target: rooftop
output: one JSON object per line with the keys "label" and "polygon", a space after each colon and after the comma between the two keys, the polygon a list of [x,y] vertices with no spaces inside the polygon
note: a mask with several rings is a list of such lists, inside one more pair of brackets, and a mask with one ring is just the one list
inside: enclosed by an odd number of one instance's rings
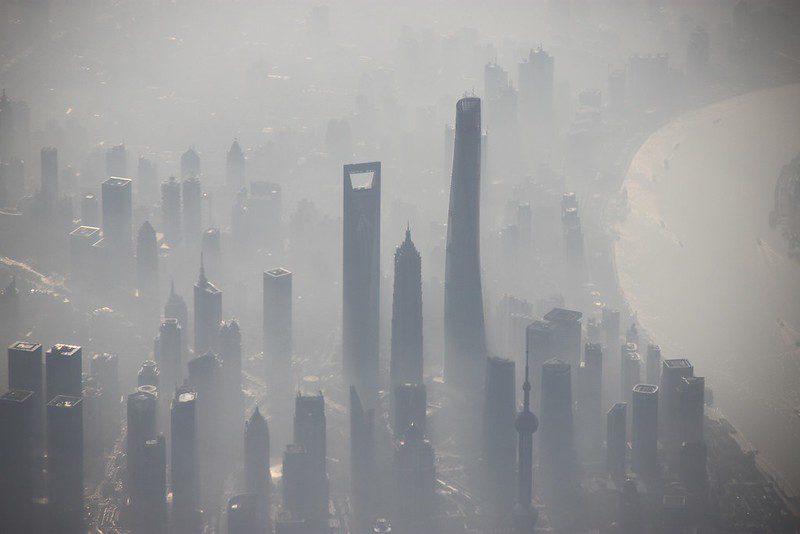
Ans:
{"label": "rooftop", "polygon": [[197,397],[197,393],[193,391],[185,391],[178,394],[177,399],[178,403],[185,403],[192,402],[196,401]]}
{"label": "rooftop", "polygon": [[127,178],[117,177],[111,177],[104,182],[103,182],[102,186],[125,187],[130,187],[132,180]]}
{"label": "rooftop", "polygon": [[691,368],[692,364],[686,359],[668,359],[663,361],[663,365],[668,368]]}
{"label": "rooftop", "polygon": [[55,344],[48,352],[53,355],[68,356],[80,356],[81,352],[81,347],[63,344]]}
{"label": "rooftop", "polygon": [[86,226],[80,226],[71,232],[70,231],[70,236],[83,237],[91,237],[99,234],[100,230],[98,227]]}
{"label": "rooftop", "polygon": [[638,384],[632,389],[636,393],[652,394],[657,392],[659,388],[655,385],[649,384]]}
{"label": "rooftop", "polygon": [[0,400],[8,402],[21,403],[34,395],[35,394],[31,391],[19,389],[10,389],[0,396]]}
{"label": "rooftop", "polygon": [[8,348],[13,349],[20,351],[33,352],[41,349],[41,344],[26,341],[17,341]]}
{"label": "rooftop", "polygon": [[627,409],[627,403],[621,402],[619,402],[614,404],[611,408],[608,413],[616,413],[620,412],[628,410]]}
{"label": "rooftop", "polygon": [[287,276],[293,274],[286,269],[282,268],[275,268],[265,272],[265,274],[269,276],[274,278]]}
{"label": "rooftop", "polygon": [[70,408],[81,405],[81,398],[72,396],[59,395],[55,397],[50,401],[46,404],[50,407]]}
{"label": "rooftop", "polygon": [[577,311],[560,308],[555,308],[544,316],[545,320],[553,322],[572,322],[579,321],[582,317],[582,313]]}

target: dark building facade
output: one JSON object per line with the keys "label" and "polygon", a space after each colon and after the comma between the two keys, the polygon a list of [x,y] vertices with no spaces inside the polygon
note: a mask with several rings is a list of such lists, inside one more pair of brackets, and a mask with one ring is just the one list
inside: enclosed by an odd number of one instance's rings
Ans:
{"label": "dark building facade", "polygon": [[269,428],[266,420],[257,407],[246,423],[244,433],[244,448],[245,484],[247,492],[256,496],[258,506],[259,532],[265,532],[269,523],[271,500],[270,444]]}
{"label": "dark building facade", "polygon": [[159,328],[159,333],[154,340],[154,356],[163,377],[164,391],[170,390],[182,381],[183,374],[182,371],[183,351],[182,330],[176,318],[165,318]]}
{"label": "dark building facade", "polygon": [[170,459],[173,502],[172,506],[174,522],[189,524],[195,521],[199,507],[198,439],[197,430],[197,392],[187,387],[182,387],[177,389],[171,405],[171,450]]}
{"label": "dark building facade", "polygon": [[409,383],[422,383],[423,367],[423,336],[421,270],[421,258],[411,238],[411,231],[407,228],[405,239],[396,250],[394,258],[394,278],[390,372],[390,380],[392,391],[400,384]]}
{"label": "dark building facade", "polygon": [[196,246],[200,243],[202,232],[202,188],[200,180],[196,177],[183,178],[182,185],[182,236],[187,245],[192,246]]}
{"label": "dark building facade", "polygon": [[102,183],[101,189],[102,197],[102,227],[104,240],[111,251],[112,257],[121,262],[132,256],[132,181],[127,178],[112,176]]}
{"label": "dark building facade", "polygon": [[158,286],[158,247],[156,233],[149,221],[145,221],[140,227],[137,234],[136,259],[137,281],[137,285],[140,295],[153,296],[157,294]]}
{"label": "dark building facade", "polygon": [[168,181],[161,183],[161,200],[162,222],[164,235],[164,239],[169,246],[174,248],[181,240],[182,215],[181,208],[181,186],[174,176],[171,176]]}
{"label": "dark building facade", "polygon": [[83,509],[84,500],[83,471],[84,456],[82,402],[79,391],[78,396],[57,395],[47,403],[47,458],[49,513],[48,522],[53,529],[66,534],[79,534],[84,532]]}
{"label": "dark building facade", "polygon": [[486,469],[486,488],[490,501],[500,510],[507,508],[505,515],[510,512],[514,501],[514,481],[516,458],[516,434],[514,424],[516,416],[515,377],[515,363],[511,360],[494,357],[489,357],[486,364],[485,393],[483,419],[483,459]]}
{"label": "dark building facade", "polygon": [[392,427],[395,437],[399,439],[412,424],[413,424],[426,435],[426,425],[427,393],[425,384],[415,384],[407,383],[396,386],[393,393],[392,406]]}
{"label": "dark building facade", "polygon": [[30,401],[34,407],[31,412],[34,447],[41,449],[43,445],[44,430],[43,426],[44,404],[43,369],[42,348],[41,344],[24,341],[17,341],[8,348],[8,379],[9,389],[29,391],[33,394]]}
{"label": "dark building facade", "polygon": [[355,519],[358,528],[362,529],[367,526],[375,513],[375,506],[376,476],[374,460],[374,409],[365,410],[355,387],[350,386],[350,442],[351,494]]}
{"label": "dark building facade", "polygon": [[309,503],[309,519],[316,522],[327,521],[328,499],[328,483],[326,453],[326,423],[324,398],[321,393],[316,395],[306,395],[298,394],[295,400],[294,435],[294,443],[302,448],[305,452],[310,484],[308,489],[310,493],[305,497]]}
{"label": "dark building facade", "polygon": [[615,480],[619,481],[624,480],[626,465],[627,441],[627,404],[620,402],[613,405],[607,414],[607,430],[606,439],[607,461],[607,468],[609,473]]}
{"label": "dark building facade", "polygon": [[632,416],[631,433],[632,455],[632,469],[638,474],[645,478],[651,478],[656,476],[658,472],[658,457],[657,450],[658,428],[658,386],[649,384],[638,384],[633,388],[632,397]]}
{"label": "dark building facade", "polygon": [[577,489],[578,483],[577,460],[575,447],[571,379],[571,365],[559,359],[550,359],[542,366],[541,413],[540,442],[541,446],[540,460],[544,496],[552,502],[571,497]]}
{"label": "dark building facade", "polygon": [[209,350],[219,350],[219,330],[222,317],[222,292],[206,278],[202,255],[201,256],[200,276],[194,287],[194,348],[195,354],[200,355]]}
{"label": "dark building facade", "polygon": [[[343,368],[346,385],[354,385],[365,403],[372,404],[377,395],[378,383],[379,341],[380,234],[381,172],[380,161],[360,164],[345,165],[343,171],[343,319],[342,332]],[[368,178],[365,184],[354,183],[354,178],[363,178],[366,174]]]}
{"label": "dark building facade", "polygon": [[0,513],[4,528],[11,532],[23,532],[34,524],[33,512],[34,484],[34,467],[35,441],[34,414],[37,409],[41,410],[41,406],[37,406],[34,393],[28,390],[10,389],[0,397],[0,487],[3,497],[0,501]]}
{"label": "dark building facade", "polygon": [[445,336],[444,374],[446,382],[464,391],[479,389],[486,356],[486,344],[480,263],[480,244],[479,240],[480,224],[481,124],[481,103],[479,98],[470,97],[459,100],[456,107],[456,129],[448,216],[445,276],[444,332]]}
{"label": "dark building facade", "polygon": [[48,350],[45,357],[46,399],[51,400],[55,397],[60,395],[80,397],[82,390],[82,351],[82,347],[62,344],[55,344]]}
{"label": "dark building facade", "polygon": [[405,433],[402,439],[397,442],[393,462],[393,477],[395,490],[393,502],[395,507],[392,524],[397,526],[398,530],[423,534],[432,534],[439,532],[434,523],[436,509],[435,489],[436,483],[435,456],[433,448],[419,429],[412,425]]}
{"label": "dark building facade", "polygon": [[265,377],[268,384],[276,384],[280,381],[285,382],[291,373],[293,308],[292,293],[292,272],[282,268],[275,268],[263,273],[263,344],[265,367]]}
{"label": "dark building facade", "polygon": [[246,163],[244,155],[238,141],[234,140],[227,154],[226,161],[226,181],[228,188],[232,191],[237,191],[245,186],[245,167]]}

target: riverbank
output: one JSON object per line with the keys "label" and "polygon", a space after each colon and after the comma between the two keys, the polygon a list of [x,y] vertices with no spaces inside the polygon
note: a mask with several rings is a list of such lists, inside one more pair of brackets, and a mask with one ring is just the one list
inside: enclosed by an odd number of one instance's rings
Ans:
{"label": "riverbank", "polygon": [[618,236],[613,249],[621,294],[650,338],[661,344],[666,357],[687,356],[714,391],[717,404],[760,451],[759,460],[770,472],[785,473],[784,489],[795,496],[800,485],[800,465],[795,461],[791,445],[800,441],[800,422],[792,410],[800,401],[797,383],[800,371],[795,335],[800,323],[800,270],[781,252],[780,241],[768,225],[775,180],[781,168],[800,148],[800,84],[747,93],[685,113],[663,126],[645,140],[631,161],[623,185],[627,191],[629,214],[613,228]]}

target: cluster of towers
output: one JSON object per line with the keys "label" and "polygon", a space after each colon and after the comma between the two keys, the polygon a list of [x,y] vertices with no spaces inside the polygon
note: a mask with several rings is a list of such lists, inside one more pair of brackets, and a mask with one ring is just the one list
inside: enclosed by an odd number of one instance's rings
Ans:
{"label": "cluster of towers", "polygon": [[[125,404],[125,512],[132,529],[141,532],[198,532],[229,490],[225,482],[240,469],[243,481],[227,503],[228,532],[329,532],[336,519],[330,504],[325,396],[297,393],[293,367],[292,272],[280,267],[263,272],[263,360],[256,380],[265,385],[268,420],[257,406],[245,421],[242,338],[238,321],[223,321],[223,291],[209,279],[221,274],[218,229],[202,230],[200,158],[193,149],[181,157],[181,183],[173,178],[161,185],[163,237],[145,220],[132,244],[132,180],[113,176],[102,183],[102,229],[84,224],[69,234],[73,273],[86,273],[100,265],[117,274],[134,265],[139,295],[157,295],[160,247],[181,247],[200,256],[200,273],[193,290],[193,314],[172,286],[153,343],[153,359],[142,362],[134,389],[123,396],[117,355],[94,354],[90,373],[82,375],[81,348],[55,344],[42,361],[42,346],[20,341],[9,349],[9,392],[0,399],[4,429],[3,481],[16,481],[15,499],[6,500],[7,512],[22,526],[40,516],[74,533],[84,527],[83,457],[88,449],[114,449],[113,437]],[[479,461],[488,510],[518,532],[534,532],[541,500],[555,517],[580,498],[583,467],[602,464],[633,511],[640,492],[662,492],[664,498],[684,497],[688,509],[702,507],[706,453],[703,438],[704,383],[686,359],[662,360],[659,347],[650,344],[643,362],[634,325],[620,345],[619,313],[604,309],[601,320],[607,343],[583,343],[582,313],[557,306],[537,321],[523,301],[508,302],[507,338],[524,337],[523,403],[517,412],[517,369],[523,362],[491,356],[487,349],[480,264],[481,100],[468,96],[457,102],[445,260],[443,382],[455,414],[476,413],[476,397],[484,402],[481,446],[462,449]],[[422,260],[408,227],[395,253],[388,391],[387,441],[381,429],[380,305],[381,163],[375,162],[343,166],[342,386],[349,393],[350,503],[353,525],[364,531],[384,516],[401,532],[437,533],[436,456],[429,436],[428,393],[423,374]],[[583,263],[583,239],[574,194],[561,199],[566,262],[578,273]],[[282,451],[281,506],[272,500],[270,425],[285,437],[277,449]],[[42,150],[42,200],[49,203],[58,200],[55,149]],[[530,56],[520,88],[552,70],[552,58],[540,51]],[[240,187],[244,179],[244,158],[237,142],[228,153],[227,172],[229,184]],[[107,153],[109,171],[125,170],[125,151],[116,147]],[[678,494],[663,489],[676,478],[682,485]],[[84,222],[92,221],[92,202],[87,201]],[[276,190],[265,185],[265,200]],[[140,161],[140,172],[152,170]],[[36,513],[46,502],[47,514]]]}

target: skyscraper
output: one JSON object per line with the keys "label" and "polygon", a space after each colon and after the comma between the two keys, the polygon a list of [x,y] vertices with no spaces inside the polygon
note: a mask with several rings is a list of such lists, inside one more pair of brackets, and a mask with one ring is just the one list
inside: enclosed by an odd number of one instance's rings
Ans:
{"label": "skyscraper", "polygon": [[621,350],[621,362],[620,399],[629,404],[632,402],[632,390],[635,385],[641,382],[641,358],[637,351],[637,347],[635,343],[626,343]]}
{"label": "skyscraper", "polygon": [[58,153],[55,147],[43,147],[40,152],[41,164],[41,196],[45,210],[50,210],[55,209],[58,203],[59,195],[58,170]]}
{"label": "skyscraper", "polygon": [[354,385],[365,403],[371,405],[377,396],[378,382],[379,336],[380,233],[381,169],[380,162],[344,165],[343,226],[343,319],[342,332],[344,377],[346,385]]}
{"label": "skyscraper", "polygon": [[161,183],[161,199],[162,221],[165,241],[173,248],[180,242],[181,236],[181,188],[179,183],[174,176],[170,176],[169,180]]}
{"label": "skyscraper", "polygon": [[118,261],[125,261],[132,253],[132,181],[127,178],[113,176],[102,183],[101,189],[102,195],[102,211],[103,237],[112,254],[112,258]]}
{"label": "skyscraper", "polygon": [[106,165],[106,174],[108,177],[117,176],[128,176],[127,161],[127,153],[124,144],[120,144],[108,148],[105,155]]}
{"label": "skyscraper", "polygon": [[548,139],[553,132],[554,124],[554,58],[540,47],[535,50],[531,50],[528,57],[519,64],[518,78],[519,92],[519,104],[521,121],[533,141],[537,143]]}
{"label": "skyscraper", "polygon": [[183,332],[184,344],[185,346],[188,340],[186,339],[189,326],[188,321],[188,310],[185,301],[180,295],[175,292],[173,281],[170,286],[170,293],[164,308],[164,317],[176,319]]}
{"label": "skyscraper", "polygon": [[138,230],[137,237],[136,259],[137,275],[137,285],[140,295],[145,295],[152,296],[156,294],[158,289],[158,246],[156,237],[156,233],[149,221],[145,221]]}
{"label": "skyscraper", "polygon": [[145,532],[152,533],[161,533],[167,519],[166,482],[166,441],[163,435],[159,434],[155,438],[146,440],[142,448],[141,471],[141,480],[142,488],[141,505],[142,513],[140,517],[142,526]]}
{"label": "skyscraper", "polygon": [[603,426],[602,393],[603,379],[602,381],[603,363],[602,346],[598,343],[586,343],[584,353],[584,359],[578,369],[578,389],[576,394],[577,408],[577,415],[579,438],[584,457],[594,458],[596,453],[601,449],[603,439],[602,430]]}
{"label": "skyscraper", "polygon": [[682,377],[677,387],[677,401],[680,420],[677,426],[680,432],[679,439],[681,444],[700,442],[704,440],[704,423],[705,377]]}
{"label": "skyscraper", "polygon": [[417,384],[405,383],[396,386],[393,393],[392,406],[392,427],[395,437],[399,439],[412,424],[413,424],[426,435],[426,421],[427,399],[426,385],[422,384]]}
{"label": "skyscraper", "polygon": [[606,438],[607,460],[607,466],[609,474],[617,481],[624,479],[626,466],[627,436],[627,403],[620,402],[613,405],[607,414],[607,433]]}
{"label": "skyscraper", "polygon": [[433,534],[440,531],[434,526],[436,476],[435,467],[435,454],[432,446],[419,429],[412,425],[396,444],[393,462],[393,475],[395,490],[393,502],[395,506],[394,516],[392,522],[400,531],[424,534]]}
{"label": "skyscraper", "polygon": [[477,390],[480,386],[486,355],[486,345],[480,264],[480,245],[479,241],[480,217],[481,121],[481,102],[479,98],[467,97],[458,101],[456,108],[456,127],[449,209],[448,213],[445,280],[444,330],[445,338],[444,375],[446,382],[464,391]]}
{"label": "skyscraper", "polygon": [[46,378],[46,398],[51,400],[59,395],[81,397],[82,387],[81,377],[82,369],[82,351],[81,347],[62,344],[57,344],[47,351],[45,358]]}
{"label": "skyscraper", "polygon": [[251,493],[238,494],[230,498],[227,505],[227,534],[262,534],[266,532],[266,528],[263,524],[261,518],[263,514],[262,504],[258,495]]}
{"label": "skyscraper", "polygon": [[634,471],[644,477],[653,477],[657,475],[658,471],[657,438],[658,422],[658,387],[650,384],[638,384],[633,388],[632,395],[633,408],[631,429],[632,455],[632,467]]}
{"label": "skyscraper", "polygon": [[200,243],[202,232],[202,188],[198,177],[184,177],[182,183],[182,214],[183,218],[182,231],[183,238],[188,246],[196,246]]}
{"label": "skyscraper", "polygon": [[222,394],[222,365],[215,353],[210,351],[187,362],[188,374],[188,384],[197,394],[197,406],[198,454],[201,496],[204,507],[216,502],[222,490],[223,467],[221,461],[222,445],[228,437],[226,433],[221,432],[223,411],[221,406]]}
{"label": "skyscraper", "polygon": [[40,450],[43,446],[44,429],[43,425],[44,405],[43,370],[42,349],[41,344],[24,341],[17,341],[8,348],[8,382],[10,390],[17,390],[30,391],[32,395],[30,401],[33,407],[31,411],[31,430],[33,434],[33,446]]}
{"label": "skyscraper", "polygon": [[[529,359],[532,383],[541,383],[541,369],[544,362],[554,357],[556,353],[556,327],[552,322],[541,320],[536,320],[529,324],[526,329],[526,359]],[[534,399],[533,403],[535,407],[539,406],[538,399]]]}
{"label": "skyscraper", "polygon": [[[242,338],[237,321],[233,320],[228,322],[224,322],[220,329],[219,337],[220,351],[220,357],[222,361],[222,408],[228,416],[224,418],[225,430],[230,436],[242,436],[242,422],[244,418],[244,398],[242,392]],[[238,450],[233,457],[239,458]]]}
{"label": "skyscraper", "polygon": [[560,308],[554,308],[544,316],[544,320],[550,322],[553,326],[553,344],[552,348],[554,357],[561,359],[572,366],[576,366],[580,363],[581,349],[582,328],[580,321],[582,317],[582,313],[577,311]]}
{"label": "skyscraper", "polygon": [[253,413],[246,423],[244,433],[244,448],[245,484],[247,492],[256,495],[258,500],[260,528],[261,532],[265,531],[269,521],[269,512],[271,504],[270,440],[269,429],[266,420],[261,414],[257,406]]}
{"label": "skyscraper", "polygon": [[310,503],[310,517],[315,521],[320,521],[327,518],[328,502],[328,481],[326,463],[326,423],[324,398],[321,393],[309,396],[298,393],[295,402],[294,433],[294,443],[302,447],[306,451],[310,482],[308,499]]}
{"label": "skyscraper", "polygon": [[515,426],[518,436],[517,465],[517,499],[512,514],[514,529],[515,534],[527,534],[533,531],[538,519],[538,511],[532,506],[533,486],[533,436],[539,425],[538,418],[530,409],[530,400],[531,384],[529,380],[529,356],[526,351],[525,372],[525,377],[523,385],[523,409],[516,415]]}
{"label": "skyscraper", "polygon": [[350,386],[350,447],[351,493],[356,525],[360,528],[366,527],[376,511],[374,508],[376,487],[375,483],[376,477],[374,461],[374,437],[373,433],[374,419],[374,409],[365,410],[355,387]]}
{"label": "skyscraper", "polygon": [[575,449],[571,381],[571,365],[556,358],[546,361],[542,368],[541,413],[541,427],[540,440],[541,446],[540,463],[542,474],[544,495],[552,502],[571,497],[578,486],[577,458]]}
{"label": "skyscraper", "polygon": [[646,379],[648,384],[660,384],[660,377],[662,362],[661,349],[659,345],[653,344],[648,344],[647,349],[646,363],[645,367],[646,371]]}
{"label": "skyscraper", "polygon": [[176,318],[165,318],[161,324],[159,329],[159,333],[154,340],[154,356],[162,375],[163,391],[168,391],[182,382],[182,362],[183,358],[182,341],[182,330]]}
{"label": "skyscraper", "polygon": [[90,366],[90,371],[97,384],[103,390],[103,401],[106,405],[102,411],[103,415],[103,420],[100,426],[111,436],[119,423],[121,407],[121,400],[122,396],[120,390],[118,374],[119,364],[117,354],[102,353],[92,355]]}
{"label": "skyscraper", "polygon": [[234,140],[227,154],[226,163],[226,181],[228,188],[232,191],[239,191],[245,184],[245,158],[240,146],[238,140]]}
{"label": "skyscraper", "polygon": [[145,482],[145,445],[147,441],[155,439],[157,435],[157,392],[139,390],[127,396],[127,449],[126,453],[127,463],[127,482],[132,511],[132,518],[137,522],[141,522],[147,514],[147,498]]}
{"label": "skyscraper", "polygon": [[686,359],[667,359],[662,361],[662,368],[660,386],[660,401],[659,436],[665,449],[669,460],[675,459],[682,443],[681,436],[681,426],[680,399],[678,390],[683,378],[693,377],[693,367],[690,361]]}
{"label": "skyscraper", "polygon": [[315,514],[319,513],[319,506],[315,499],[315,491],[309,455],[305,448],[301,445],[295,444],[288,444],[283,454],[282,473],[282,500],[283,510],[289,515],[289,519],[299,521],[309,531],[311,531],[310,523],[314,520]]}
{"label": "skyscraper", "polygon": [[406,383],[422,383],[423,364],[421,262],[420,255],[411,239],[411,231],[407,228],[405,239],[396,250],[394,258],[394,279],[390,373],[391,392],[399,385]]}
{"label": "skyscraper", "polygon": [[34,418],[37,407],[40,411],[42,407],[36,405],[33,392],[19,389],[10,389],[0,397],[0,487],[3,497],[0,501],[0,515],[3,519],[3,526],[10,532],[23,532],[33,526],[34,470],[35,433]]}
{"label": "skyscraper", "polygon": [[292,330],[292,316],[293,312],[292,297],[292,272],[282,268],[275,268],[263,273],[263,344],[265,367],[265,376],[268,384],[273,384],[291,382]]}
{"label": "skyscraper", "polygon": [[195,354],[203,354],[207,350],[218,350],[218,336],[222,313],[222,292],[218,289],[206,278],[202,253],[201,255],[200,276],[194,287],[194,348]]}
{"label": "skyscraper", "polygon": [[222,264],[222,256],[221,235],[219,227],[207,228],[202,234],[201,249],[205,259],[207,269],[211,277],[218,280],[221,279],[223,271]]}
{"label": "skyscraper", "polygon": [[138,160],[137,168],[136,187],[137,198],[149,204],[155,202],[158,194],[158,184],[157,167],[154,162],[141,155]]}
{"label": "skyscraper", "polygon": [[173,516],[176,523],[189,524],[196,518],[199,504],[199,486],[197,440],[197,419],[196,410],[197,392],[187,387],[177,388],[171,407],[171,484],[173,496]]}
{"label": "skyscraper", "polygon": [[181,175],[182,180],[185,180],[197,177],[200,173],[200,158],[198,153],[192,148],[190,148],[182,154],[180,163]]}
{"label": "skyscraper", "polygon": [[83,460],[84,456],[83,445],[83,431],[82,402],[79,391],[78,396],[57,395],[47,403],[47,462],[49,505],[51,510],[50,523],[53,528],[65,534],[80,534],[84,532],[83,515]]}
{"label": "skyscraper", "polygon": [[491,502],[500,510],[506,508],[506,514],[511,511],[514,496],[513,492],[516,454],[515,433],[514,423],[516,414],[515,379],[515,363],[511,360],[494,357],[488,357],[486,364],[485,393],[483,417],[483,458],[486,468],[486,490]]}
{"label": "skyscraper", "polygon": [[159,387],[160,372],[156,362],[152,360],[145,360],[142,364],[138,372],[137,379],[137,386],[142,387],[140,386],[148,385],[157,388]]}

